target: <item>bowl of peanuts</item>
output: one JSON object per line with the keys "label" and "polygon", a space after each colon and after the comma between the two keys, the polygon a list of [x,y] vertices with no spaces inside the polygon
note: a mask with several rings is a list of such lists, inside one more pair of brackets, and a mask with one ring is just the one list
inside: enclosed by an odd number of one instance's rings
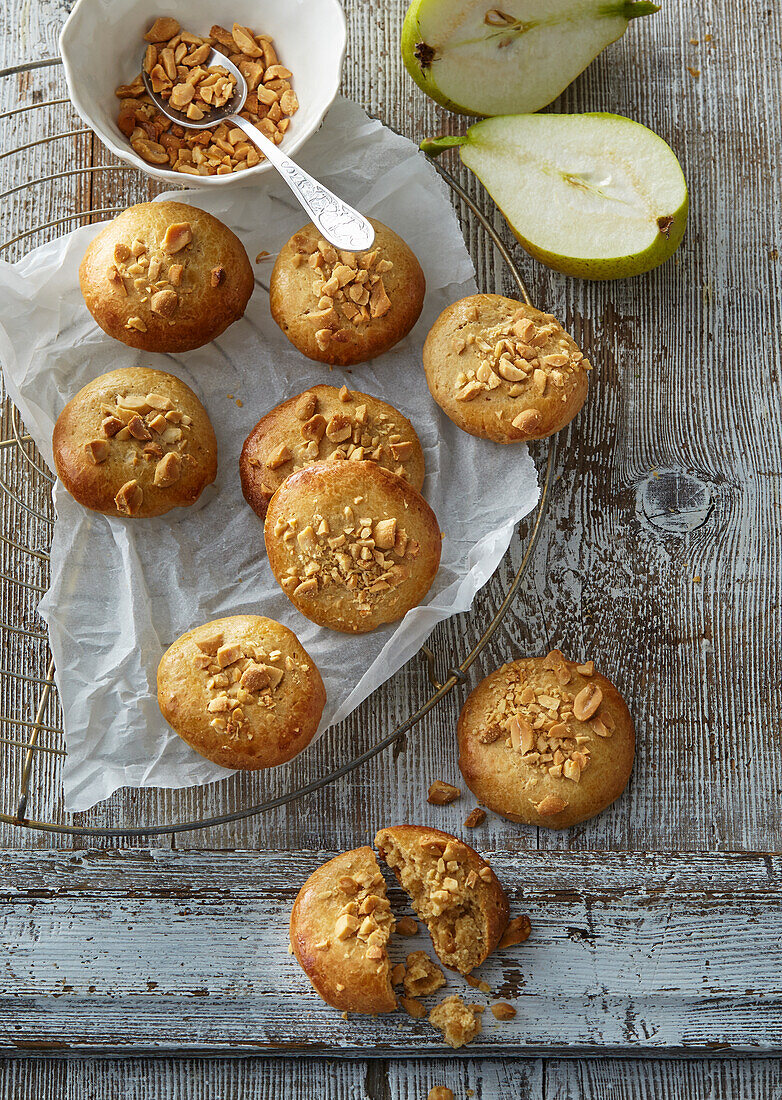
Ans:
{"label": "bowl of peanuts", "polygon": [[346,42],[346,20],[339,0],[79,0],[61,32],[60,49],[71,99],[78,113],[110,151],[124,161],[175,187],[220,186],[246,182],[248,177],[267,171],[272,166],[251,141],[227,120],[207,129],[188,129],[163,116],[146,92],[141,73],[145,68],[155,92],[200,125],[233,96],[235,81],[226,68],[203,63],[212,49],[224,54],[241,70],[249,92],[241,114],[292,156],[319,127],[338,90]]}

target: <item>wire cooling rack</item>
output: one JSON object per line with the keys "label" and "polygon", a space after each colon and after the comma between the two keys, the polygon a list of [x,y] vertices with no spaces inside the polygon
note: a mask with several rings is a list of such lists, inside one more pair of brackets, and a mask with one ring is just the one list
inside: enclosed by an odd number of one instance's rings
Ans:
{"label": "wire cooling rack", "polygon": [[[16,409],[4,395],[0,415],[0,630],[3,636],[0,687],[0,822],[44,832],[101,837],[170,834],[234,822],[290,803],[328,785],[367,762],[406,735],[461,682],[502,621],[518,589],[540,533],[554,462],[553,442],[541,475],[541,495],[519,566],[499,607],[472,649],[461,659],[446,657],[447,677],[440,683],[435,670],[444,661],[428,647],[421,648],[433,691],[425,703],[370,747],[310,782],[298,784],[275,796],[215,815],[108,828],[75,824],[61,811],[48,821],[29,816],[30,800],[39,785],[55,783],[66,750],[53,664],[44,624],[35,609],[49,582],[49,549],[55,516],[50,493],[54,478],[25,430]],[[48,86],[64,86],[58,57],[0,70],[0,95],[14,82],[15,106],[0,112],[0,162],[15,157],[12,177],[21,180],[0,193],[0,225],[18,229],[0,243],[0,258],[10,260],[78,225],[113,216],[139,197],[125,197],[147,179],[105,153],[72,109],[68,97],[35,87],[36,70],[48,70]],[[462,214],[475,217],[503,259],[522,299],[530,301],[524,282],[504,244],[484,214],[449,172],[434,165],[463,205]],[[117,205],[94,205],[94,178],[105,172],[112,186],[99,189],[124,200]],[[69,166],[51,172],[52,164],[68,159]],[[15,218],[6,217],[8,203],[15,203]],[[92,164],[96,152],[107,163]]]}

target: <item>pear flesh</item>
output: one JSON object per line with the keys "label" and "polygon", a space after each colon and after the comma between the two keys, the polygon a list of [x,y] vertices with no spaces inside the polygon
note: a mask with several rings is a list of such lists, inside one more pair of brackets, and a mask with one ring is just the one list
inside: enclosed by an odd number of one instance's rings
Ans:
{"label": "pear flesh", "polygon": [[403,60],[411,76],[430,97],[449,109],[462,113],[487,116],[535,112],[555,99],[604,48],[624,34],[630,19],[659,10],[656,3],[628,0],[502,0],[497,8],[482,0],[413,0],[404,22],[401,44]]}
{"label": "pear flesh", "polygon": [[688,192],[681,166],[668,144],[651,130],[622,116],[608,114],[546,115],[495,117],[474,124],[464,137],[441,138],[421,144],[430,156],[458,143],[463,162],[479,177],[507,220],[519,242],[532,256],[558,271],[585,278],[608,279],[637,275],[658,266],[673,254],[683,238],[688,213]]}

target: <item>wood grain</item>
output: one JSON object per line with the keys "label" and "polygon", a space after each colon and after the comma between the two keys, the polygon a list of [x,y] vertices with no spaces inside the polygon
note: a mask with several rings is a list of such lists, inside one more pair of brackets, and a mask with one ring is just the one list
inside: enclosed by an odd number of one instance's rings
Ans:
{"label": "wood grain", "polygon": [[[441,1038],[427,1023],[401,1015],[343,1018],[317,997],[287,949],[287,919],[299,886],[330,852],[222,853],[217,874],[214,852],[98,851],[91,853],[20,853],[5,860],[1,919],[5,958],[0,988],[0,1045],[7,1049],[55,1043],[63,1049],[305,1052],[377,1056],[406,1054],[410,1047],[443,1054]],[[779,1051],[782,1047],[782,898],[778,887],[782,858],[756,855],[662,855],[494,851],[488,857],[509,892],[512,913],[529,912],[534,931],[526,945],[494,954],[479,971],[493,991],[484,998],[451,974],[448,989],[483,1004],[512,1001],[519,1014],[500,1024],[486,1011],[483,1031],[468,1053],[638,1049]],[[430,946],[424,935],[394,940],[395,955]],[[402,912],[406,899],[393,887],[392,902]]]}

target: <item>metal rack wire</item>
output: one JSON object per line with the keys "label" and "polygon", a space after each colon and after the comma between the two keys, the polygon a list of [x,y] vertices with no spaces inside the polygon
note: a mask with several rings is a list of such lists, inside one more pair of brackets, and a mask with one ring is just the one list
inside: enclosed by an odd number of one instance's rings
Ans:
{"label": "metal rack wire", "polygon": [[[52,660],[45,630],[34,609],[48,586],[48,550],[54,522],[51,494],[52,477],[13,406],[6,397],[0,415],[0,496],[3,506],[3,528],[0,532],[0,630],[3,636],[3,656],[0,669],[0,795],[10,806],[0,812],[0,822],[43,832],[99,837],[147,837],[221,825],[253,816],[298,800],[350,773],[401,739],[462,682],[502,620],[517,591],[537,541],[549,493],[555,448],[551,444],[541,479],[541,496],[521,562],[501,603],[478,641],[461,661],[448,659],[446,679],[441,683],[436,676],[437,655],[427,647],[422,648],[433,692],[423,705],[365,751],[316,779],[261,802],[207,817],[176,821],[155,822],[142,826],[105,828],[77,825],[65,820],[40,821],[27,815],[30,796],[45,769],[61,761],[66,751]],[[40,220],[0,243],[0,258],[8,259],[19,253],[22,242],[38,239],[38,243],[87,219],[104,218],[118,213],[126,204],[93,208],[91,203],[71,213]],[[1,202],[29,194],[67,178],[91,179],[98,173],[135,173],[119,162],[102,165],[86,165],[27,179],[0,193]],[[529,303],[528,291],[506,247],[484,214],[452,176],[435,163],[435,168],[485,231],[506,264],[521,297]],[[0,158],[30,155],[63,139],[92,139],[90,129],[65,123],[67,127],[1,151]],[[0,125],[14,124],[38,111],[61,112],[75,119],[67,96],[41,99],[33,88],[34,101],[0,112]],[[0,70],[0,90],[14,76],[27,83],[34,70],[57,68],[61,60],[53,58]]]}

